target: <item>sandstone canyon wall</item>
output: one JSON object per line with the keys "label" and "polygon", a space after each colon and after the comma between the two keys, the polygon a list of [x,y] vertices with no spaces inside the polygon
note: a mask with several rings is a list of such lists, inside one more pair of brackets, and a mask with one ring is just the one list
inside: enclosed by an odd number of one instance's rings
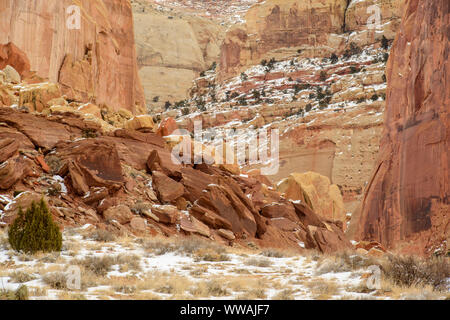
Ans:
{"label": "sandstone canyon wall", "polygon": [[133,1],[133,9],[135,29],[135,39],[137,47],[139,74],[143,84],[148,105],[163,105],[166,101],[175,102],[186,99],[193,80],[198,77],[201,72],[210,68],[213,63],[219,60],[221,42],[225,32],[223,28],[212,20],[176,11],[157,9],[148,1]]}
{"label": "sandstone canyon wall", "polygon": [[448,250],[450,212],[449,197],[449,169],[450,165],[449,148],[450,135],[449,38],[450,1],[446,0],[408,0],[400,30],[394,43],[387,69],[388,84],[384,134],[381,143],[379,158],[374,175],[366,191],[360,218],[355,218],[353,227],[358,238],[376,240],[388,247],[398,249],[404,252],[431,254],[438,250]]}
{"label": "sandstone canyon wall", "polygon": [[[130,2],[126,0],[61,0],[57,1],[37,0],[2,0],[0,4],[0,44],[6,45],[11,43],[22,51],[30,62],[31,70],[37,72],[38,77],[47,78],[52,82],[59,82],[64,93],[69,100],[88,101],[106,105],[115,110],[122,108],[135,112],[142,112],[145,101],[137,71],[135,45],[134,47],[132,12]],[[68,29],[66,22],[69,15],[66,11],[70,5],[78,5],[81,9],[81,22],[80,29]]]}
{"label": "sandstone canyon wall", "polygon": [[[259,63],[261,59],[269,59],[273,57],[278,59],[296,55],[299,50],[307,57],[329,56],[333,53],[341,53],[350,42],[355,42],[361,45],[373,44],[384,35],[390,39],[394,37],[401,16],[404,0],[378,0],[374,1],[362,0],[329,0],[323,1],[269,0],[253,6],[246,14],[244,23],[233,27],[228,31],[222,47],[221,60],[221,69],[222,77],[227,78],[240,72],[247,66]],[[372,14],[369,8],[375,4],[380,10],[380,24],[377,29],[368,29],[367,23]]]}

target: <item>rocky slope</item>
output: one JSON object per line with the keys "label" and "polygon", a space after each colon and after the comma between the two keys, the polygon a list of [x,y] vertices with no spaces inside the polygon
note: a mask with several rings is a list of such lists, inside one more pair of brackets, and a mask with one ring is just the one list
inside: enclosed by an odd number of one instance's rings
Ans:
{"label": "rocky slope", "polygon": [[[10,66],[0,73],[0,88],[2,105],[0,111],[0,224],[3,228],[13,221],[20,207],[28,207],[32,201],[45,196],[55,219],[62,226],[77,226],[89,223],[101,229],[120,234],[179,236],[195,234],[226,244],[254,245],[264,247],[290,248],[301,251],[305,248],[314,248],[323,252],[330,252],[352,246],[344,236],[342,222],[320,217],[306,204],[286,199],[257,173],[251,176],[229,171],[226,167],[205,165],[179,165],[172,162],[170,150],[162,137],[153,132],[152,116],[136,116],[128,120],[113,122],[125,112],[114,114],[91,104],[77,105],[73,102],[69,104],[58,93],[60,88],[57,84],[41,83],[30,85],[12,83],[10,79],[14,71]],[[54,105],[57,101],[63,105]]]}
{"label": "rocky slope", "polygon": [[388,83],[385,125],[378,162],[364,198],[360,219],[355,220],[358,238],[378,240],[387,246],[400,249],[406,252],[419,252],[427,254],[448,251],[449,229],[449,154],[450,120],[448,109],[450,104],[449,75],[449,36],[448,29],[450,14],[450,3],[444,0],[410,0],[407,6],[398,35],[395,41],[387,70]]}
{"label": "rocky slope", "polygon": [[[133,26],[131,6],[128,0],[75,1],[69,0],[58,1],[32,0],[4,0],[0,9],[0,51],[5,52],[0,57],[0,65],[6,61],[14,67],[26,78],[28,70],[36,72],[37,76],[61,84],[61,89],[68,99],[107,105],[114,110],[124,108],[134,112],[143,112],[144,102],[143,92],[137,72],[136,57],[134,41],[129,35],[133,34]],[[80,5],[81,19],[80,29],[68,29],[67,19],[76,17],[65,12],[73,4]]]}

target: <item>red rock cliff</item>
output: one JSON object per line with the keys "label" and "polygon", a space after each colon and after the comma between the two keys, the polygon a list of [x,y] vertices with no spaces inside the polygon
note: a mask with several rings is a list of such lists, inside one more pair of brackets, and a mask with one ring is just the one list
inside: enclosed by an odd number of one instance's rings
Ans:
{"label": "red rock cliff", "polygon": [[384,136],[382,140],[379,159],[375,174],[367,188],[360,218],[357,223],[357,238],[376,240],[387,246],[404,252],[424,254],[433,253],[436,249],[447,250],[450,224],[449,185],[449,170],[450,164],[449,149],[450,131],[449,44],[449,16],[450,2],[446,0],[408,0],[400,30],[394,43],[387,69],[388,83]]}
{"label": "red rock cliff", "polygon": [[[136,113],[136,104],[143,106],[145,101],[141,84],[137,72],[132,13],[130,0],[60,0],[56,1],[40,0],[1,0],[0,5],[0,46],[11,43],[25,54],[31,65],[31,70],[36,71],[39,76],[61,84],[63,91],[69,99],[82,101],[93,100],[98,104],[106,104],[114,109],[125,108]],[[67,18],[71,16],[66,10],[70,5],[79,5],[81,14],[81,22],[80,29],[67,29]],[[16,59],[9,57],[5,57],[11,61]]]}

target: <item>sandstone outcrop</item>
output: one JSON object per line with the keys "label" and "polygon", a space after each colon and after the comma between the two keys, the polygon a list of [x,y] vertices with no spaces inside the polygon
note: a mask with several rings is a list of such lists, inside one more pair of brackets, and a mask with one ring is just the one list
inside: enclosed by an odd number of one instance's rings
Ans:
{"label": "sandstone outcrop", "polygon": [[317,214],[327,219],[334,220],[338,220],[344,222],[346,217],[344,207],[343,199],[339,188],[335,185],[330,183],[330,180],[326,177],[314,172],[308,172],[300,174],[298,173],[293,173],[287,178],[281,181],[277,185],[277,190],[285,194],[286,198],[294,200],[299,200],[306,204]]}
{"label": "sandstone outcrop", "polygon": [[386,247],[408,252],[431,254],[440,249],[445,253],[448,249],[449,231],[449,152],[450,122],[448,106],[450,105],[449,74],[449,35],[448,31],[449,11],[449,2],[445,0],[409,0],[407,4],[399,32],[393,46],[387,70],[388,84],[385,128],[381,144],[379,157],[374,174],[366,190],[360,214],[352,220],[352,226],[356,237],[365,240],[376,240]]}
{"label": "sandstone outcrop", "polygon": [[145,92],[147,105],[162,106],[166,101],[175,102],[186,99],[193,80],[198,77],[201,72],[210,68],[214,62],[218,64],[221,42],[224,34],[223,27],[211,20],[192,15],[184,15],[180,12],[162,12],[156,9],[146,1],[133,1],[133,8],[139,73]]}
{"label": "sandstone outcrop", "polygon": [[290,248],[302,251],[303,247],[328,252],[349,248],[350,243],[345,239],[341,222],[323,218],[313,212],[309,207],[286,200],[280,194],[260,182],[256,173],[251,176],[234,174],[225,168],[203,164],[195,165],[176,165],[171,162],[170,153],[164,146],[162,138],[155,134],[122,129],[106,133],[98,129],[83,138],[83,124],[87,121],[72,114],[61,116],[33,114],[4,106],[0,111],[0,144],[4,162],[0,164],[0,188],[5,189],[2,193],[1,223],[11,223],[15,213],[10,210],[19,201],[13,197],[14,190],[26,191],[36,195],[46,194],[51,212],[58,223],[63,226],[73,226],[89,223],[112,232],[141,234],[184,235],[195,234],[224,243],[238,243],[245,246],[250,242],[262,247]]}
{"label": "sandstone outcrop", "polygon": [[[104,104],[116,110],[122,107],[134,112],[141,112],[145,102],[142,88],[137,71],[136,56],[133,35],[133,25],[131,5],[128,0],[106,0],[96,1],[84,0],[75,2],[70,0],[48,2],[44,0],[5,0],[0,9],[0,66],[8,64],[15,68],[22,76],[34,70],[39,77],[48,79],[54,83],[59,82],[63,92],[68,99],[87,102],[94,101],[98,104]],[[81,15],[79,29],[77,25],[77,11],[69,10],[73,4],[79,5]]]}

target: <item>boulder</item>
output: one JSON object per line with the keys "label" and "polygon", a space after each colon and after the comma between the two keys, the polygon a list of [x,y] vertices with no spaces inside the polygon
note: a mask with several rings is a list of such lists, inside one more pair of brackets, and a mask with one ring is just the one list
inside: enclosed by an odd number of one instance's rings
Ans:
{"label": "boulder", "polygon": [[41,112],[45,109],[51,107],[51,103],[50,103],[53,99],[61,97],[62,94],[58,85],[54,83],[45,82],[45,83],[32,84],[24,86],[20,89],[19,94],[19,105],[29,107],[30,110],[38,112]]}
{"label": "boulder", "polygon": [[33,168],[33,161],[21,155],[17,155],[17,156],[10,158],[6,161],[0,164],[0,189],[7,190],[11,188],[14,184],[28,176],[35,175]]}
{"label": "boulder", "polygon": [[124,205],[119,205],[117,206],[108,208],[108,209],[103,212],[103,217],[104,217],[106,221],[110,221],[114,220],[118,222],[118,223],[122,225],[127,223],[130,222],[133,217],[133,214],[128,206]]}
{"label": "boulder", "polygon": [[185,192],[183,184],[177,182],[169,177],[163,173],[156,171],[152,173],[152,183],[153,187],[157,194],[159,199],[163,202],[171,202],[182,196]]}
{"label": "boulder", "polygon": [[235,236],[233,232],[229,230],[223,229],[219,229],[218,232],[219,235],[224,238],[231,241],[235,240],[236,237]]}
{"label": "boulder", "polygon": [[277,186],[278,191],[285,193],[286,197],[293,200],[299,200],[308,205],[313,209],[315,213],[327,219],[345,221],[346,217],[344,207],[343,199],[339,188],[335,185],[331,184],[329,179],[326,177],[314,172],[301,173],[303,174],[295,173],[291,174],[289,177],[281,181]]}
{"label": "boulder", "polygon": [[[19,74],[23,76],[30,71],[30,62],[25,53],[21,50],[13,43],[9,42],[10,43],[0,45],[0,70],[8,66],[8,65],[14,68]],[[17,83],[21,82],[19,80]]]}
{"label": "boulder", "polygon": [[131,219],[130,224],[130,228],[134,231],[138,232],[142,232],[146,230],[146,225],[147,227],[146,220],[144,219],[139,217],[135,217]]}
{"label": "boulder", "polygon": [[177,208],[177,207],[170,205],[154,205],[151,209],[151,213],[158,218],[157,222],[168,224],[174,224],[180,219],[181,213]]}
{"label": "boulder", "polygon": [[156,132],[156,134],[162,137],[171,135],[174,131],[178,129],[178,126],[174,118],[170,117],[167,118],[161,121]]}
{"label": "boulder", "polygon": [[18,84],[21,82],[21,77],[20,75],[12,66],[8,65],[3,69],[3,71],[6,76],[6,81],[11,83]]}
{"label": "boulder", "polygon": [[191,233],[196,233],[209,238],[211,236],[211,232],[209,228],[204,224],[198,220],[194,217],[190,216],[189,217],[185,216],[182,216],[180,223],[180,228],[185,231]]}
{"label": "boulder", "polygon": [[153,117],[149,115],[139,115],[125,122],[125,129],[131,130],[146,131],[152,132],[155,126],[153,121]]}
{"label": "boulder", "polygon": [[78,107],[77,110],[78,111],[84,114],[90,114],[100,119],[102,119],[101,111],[99,107],[96,105],[91,103],[87,103]]}

